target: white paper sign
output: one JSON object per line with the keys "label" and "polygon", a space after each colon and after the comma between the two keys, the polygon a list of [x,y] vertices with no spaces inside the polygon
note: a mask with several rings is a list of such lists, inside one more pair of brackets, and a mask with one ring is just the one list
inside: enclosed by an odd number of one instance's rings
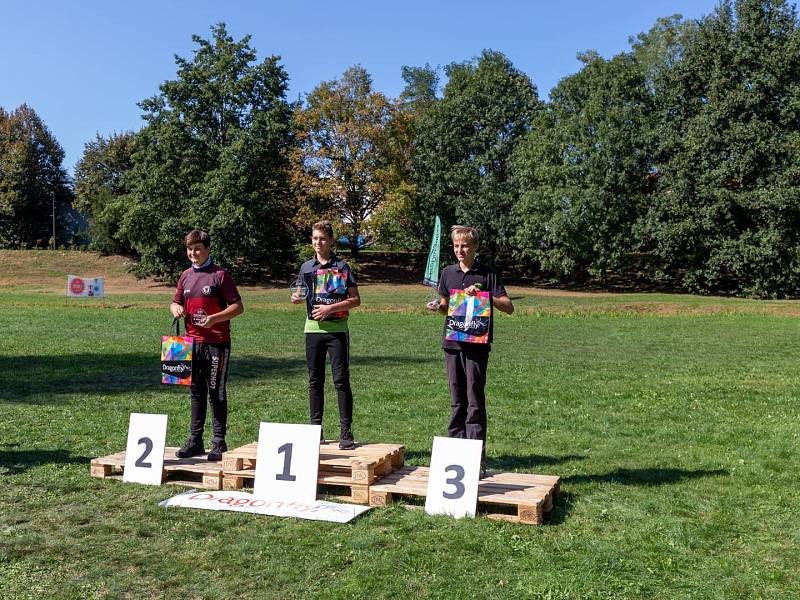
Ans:
{"label": "white paper sign", "polygon": [[344,523],[369,510],[369,506],[336,503],[324,501],[303,502],[260,499],[251,494],[240,491],[201,491],[193,490],[161,502],[161,507],[180,507],[200,509],[245,512],[260,514]]}
{"label": "white paper sign", "polygon": [[267,423],[260,424],[253,493],[256,498],[304,502],[314,502],[316,498],[321,426],[292,424]]}
{"label": "white paper sign", "polygon": [[104,297],[104,277],[87,278],[83,278],[76,276],[68,275],[67,284],[67,296],[74,297]]}
{"label": "white paper sign", "polygon": [[457,518],[466,516],[475,517],[482,447],[483,441],[454,438],[434,437],[428,483],[425,510],[428,514],[447,514]]}
{"label": "white paper sign", "polygon": [[168,415],[131,413],[130,417],[124,469],[123,474],[123,481],[155,485],[160,485],[162,481],[164,454]]}

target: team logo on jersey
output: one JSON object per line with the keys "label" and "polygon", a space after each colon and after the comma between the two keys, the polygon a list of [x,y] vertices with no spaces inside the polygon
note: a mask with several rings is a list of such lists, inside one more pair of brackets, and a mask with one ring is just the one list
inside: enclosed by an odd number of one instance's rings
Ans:
{"label": "team logo on jersey", "polygon": [[202,309],[198,309],[196,312],[192,313],[192,321],[194,325],[202,326],[200,324],[205,321],[207,315],[206,311]]}
{"label": "team logo on jersey", "polygon": [[204,286],[202,289],[202,294],[207,296],[211,294],[211,287],[209,286]]}

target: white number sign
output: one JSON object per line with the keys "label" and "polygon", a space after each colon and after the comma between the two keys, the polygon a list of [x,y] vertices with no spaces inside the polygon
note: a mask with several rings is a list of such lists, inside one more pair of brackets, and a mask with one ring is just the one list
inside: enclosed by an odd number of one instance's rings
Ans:
{"label": "white number sign", "polygon": [[482,445],[482,441],[454,438],[434,437],[428,483],[425,510],[428,514],[447,514],[457,518],[467,516],[474,517],[476,509]]}
{"label": "white number sign", "polygon": [[130,417],[123,478],[124,482],[134,482],[153,485],[160,485],[162,481],[164,454],[168,415],[155,414],[131,413]]}
{"label": "white number sign", "polygon": [[254,496],[265,499],[313,502],[316,498],[318,469],[319,465],[319,448],[321,429],[320,425],[310,425],[267,423],[261,422],[260,427],[256,462],[254,486]]}

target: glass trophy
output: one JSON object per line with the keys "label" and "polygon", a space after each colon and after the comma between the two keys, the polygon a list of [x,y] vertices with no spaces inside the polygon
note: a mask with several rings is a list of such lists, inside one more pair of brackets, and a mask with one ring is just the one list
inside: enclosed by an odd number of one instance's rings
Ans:
{"label": "glass trophy", "polygon": [[296,278],[290,286],[291,298],[294,301],[305,300],[308,296],[309,292],[309,288],[306,282],[300,277]]}

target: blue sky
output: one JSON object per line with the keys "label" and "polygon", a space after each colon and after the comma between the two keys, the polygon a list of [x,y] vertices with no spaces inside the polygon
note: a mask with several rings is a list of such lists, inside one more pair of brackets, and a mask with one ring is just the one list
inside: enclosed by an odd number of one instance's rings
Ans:
{"label": "blue sky", "polygon": [[628,37],[649,29],[659,17],[679,13],[688,18],[697,18],[714,10],[717,0],[588,0],[479,2],[470,0],[410,0],[395,3],[375,1],[271,1],[141,0],[137,2],[40,0],[1,0],[2,30],[0,37],[0,105],[8,111],[26,102],[40,115],[66,151],[64,165],[71,174],[85,143],[96,136],[141,128],[141,112],[135,103],[158,92],[159,84],[175,75],[174,54],[189,58],[193,49],[192,34],[210,37],[209,26],[223,20],[236,40],[249,33],[260,58],[279,54],[290,78],[290,100],[307,93],[322,81],[336,78],[348,67],[359,62],[372,74],[375,89],[394,97],[402,91],[401,66],[441,65],[468,60],[487,48],[503,52],[534,81],[543,99],[561,78],[578,70],[577,51],[595,49],[607,57],[629,48]]}

